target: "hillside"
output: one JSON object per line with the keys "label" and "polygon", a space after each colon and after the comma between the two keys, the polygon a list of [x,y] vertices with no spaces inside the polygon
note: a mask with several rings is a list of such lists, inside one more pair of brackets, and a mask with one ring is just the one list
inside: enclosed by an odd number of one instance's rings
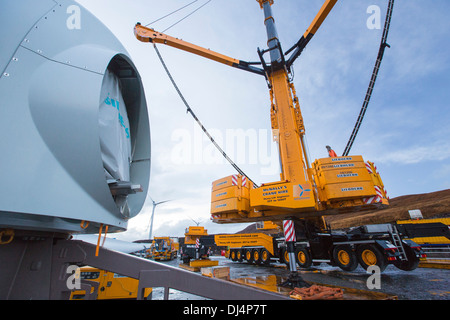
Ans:
{"label": "hillside", "polygon": [[420,209],[424,218],[435,218],[450,217],[450,189],[445,190],[424,194],[410,195],[402,196],[390,199],[390,204],[388,208],[380,210],[368,211],[363,214],[359,213],[352,213],[326,217],[326,221],[332,229],[339,229],[366,224],[387,223],[394,222],[398,220],[407,219],[411,218],[407,210]]}

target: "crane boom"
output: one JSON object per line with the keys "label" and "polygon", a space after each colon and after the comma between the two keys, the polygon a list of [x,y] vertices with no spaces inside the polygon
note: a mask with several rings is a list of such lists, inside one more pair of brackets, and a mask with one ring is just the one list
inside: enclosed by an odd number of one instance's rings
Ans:
{"label": "crane boom", "polygon": [[135,36],[139,41],[146,42],[163,44],[198,55],[223,64],[261,75],[266,75],[263,69],[251,66],[251,63],[245,61],[232,58],[227,56],[182,40],[159,32],[151,28],[143,26],[139,23],[137,23],[134,29]]}

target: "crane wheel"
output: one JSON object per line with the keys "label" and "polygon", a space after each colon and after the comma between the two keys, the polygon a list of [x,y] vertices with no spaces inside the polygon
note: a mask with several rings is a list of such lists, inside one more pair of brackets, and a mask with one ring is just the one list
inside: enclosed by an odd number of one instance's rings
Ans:
{"label": "crane wheel", "polygon": [[286,248],[282,248],[280,252],[280,262],[286,264],[288,267],[289,265],[289,254]]}
{"label": "crane wheel", "polygon": [[347,271],[352,271],[356,269],[358,265],[358,260],[355,253],[349,245],[339,245],[334,248],[333,253],[333,257],[334,261],[342,270]]}
{"label": "crane wheel", "polygon": [[311,255],[308,249],[304,247],[300,248],[297,248],[295,254],[296,252],[296,261],[298,265],[302,268],[307,268],[311,267],[312,263],[312,260]]}
{"label": "crane wheel", "polygon": [[397,260],[394,264],[398,269],[405,271],[411,271],[415,269],[419,266],[420,259],[415,256],[414,249],[413,249],[409,246],[404,244],[403,247],[405,251],[406,255],[407,261],[401,261]]}
{"label": "crane wheel", "polygon": [[261,257],[260,250],[258,249],[253,249],[252,253],[253,261],[254,263],[259,265],[260,263],[261,265]]}
{"label": "crane wheel", "polygon": [[376,265],[380,268],[380,272],[383,272],[386,268],[388,263],[386,258],[382,252],[376,246],[372,244],[366,245],[361,245],[357,247],[356,253],[359,263],[366,271],[369,266]]}
{"label": "crane wheel", "polygon": [[262,249],[260,255],[260,259],[261,263],[266,265],[270,263],[270,259],[271,255],[267,249]]}

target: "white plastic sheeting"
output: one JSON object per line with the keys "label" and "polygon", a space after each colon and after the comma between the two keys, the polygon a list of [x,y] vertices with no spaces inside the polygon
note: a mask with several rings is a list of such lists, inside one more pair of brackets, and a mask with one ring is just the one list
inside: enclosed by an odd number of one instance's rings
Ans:
{"label": "white plastic sheeting", "polygon": [[110,183],[117,181],[130,181],[131,144],[129,122],[124,101],[121,92],[119,79],[111,71],[107,70],[104,76],[102,86],[100,99],[99,114],[100,141],[102,157],[107,181]]}

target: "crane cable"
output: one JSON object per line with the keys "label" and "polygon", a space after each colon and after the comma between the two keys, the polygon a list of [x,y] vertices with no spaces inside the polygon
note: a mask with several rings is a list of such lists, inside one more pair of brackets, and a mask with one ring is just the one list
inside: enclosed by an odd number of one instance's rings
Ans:
{"label": "crane cable", "polygon": [[384,28],[380,46],[377,58],[367,92],[361,109],[355,125],[351,135],[342,156],[348,156],[349,153],[355,139],[360,127],[369,103],[373,90],[384,54],[386,46],[390,48],[390,45],[386,43],[390,26],[394,3],[394,0],[389,0]]}
{"label": "crane cable", "polygon": [[166,65],[155,43],[154,47],[158,57],[174,87],[187,109],[187,112],[191,114],[191,115],[195,120],[209,139],[222,155],[233,167],[237,172],[243,176],[247,177],[248,180],[252,182],[255,188],[259,186],[245,174],[242,169],[240,169],[218,144],[203,125],[195,114],[178,87]]}
{"label": "crane cable", "polygon": [[199,0],[195,0],[183,6],[163,16],[145,25],[147,27],[151,24],[155,23],[175,13],[181,10],[198,1]]}
{"label": "crane cable", "polygon": [[162,31],[163,34],[165,32],[182,21],[187,18],[191,15],[195,13],[195,12],[199,10],[213,0],[208,0],[208,1],[184,17],[178,20],[178,21],[171,25],[167,28]]}
{"label": "crane cable", "polygon": [[[216,142],[200,121],[191,108],[182,94],[174,80],[163,59],[155,43],[154,48],[168,76],[181,99],[185,105],[188,113],[190,113],[213,144],[230,164],[235,168],[237,172],[243,176],[247,177],[248,180],[252,182],[255,188],[259,186],[244,173],[242,169],[240,169]],[[209,0],[203,4],[199,7],[162,31],[163,33],[174,26],[187,18],[193,14],[213,0]],[[146,25],[147,26],[163,19],[198,1],[199,0],[194,0],[186,5],[181,7],[166,15]]]}
{"label": "crane cable", "polygon": [[[193,11],[177,21],[162,31],[162,33],[166,32],[168,30],[187,18],[199,10],[213,0],[209,0],[203,4]],[[145,25],[146,27],[171,15],[185,8],[198,1],[199,0],[195,0],[191,2],[167,14]]]}

